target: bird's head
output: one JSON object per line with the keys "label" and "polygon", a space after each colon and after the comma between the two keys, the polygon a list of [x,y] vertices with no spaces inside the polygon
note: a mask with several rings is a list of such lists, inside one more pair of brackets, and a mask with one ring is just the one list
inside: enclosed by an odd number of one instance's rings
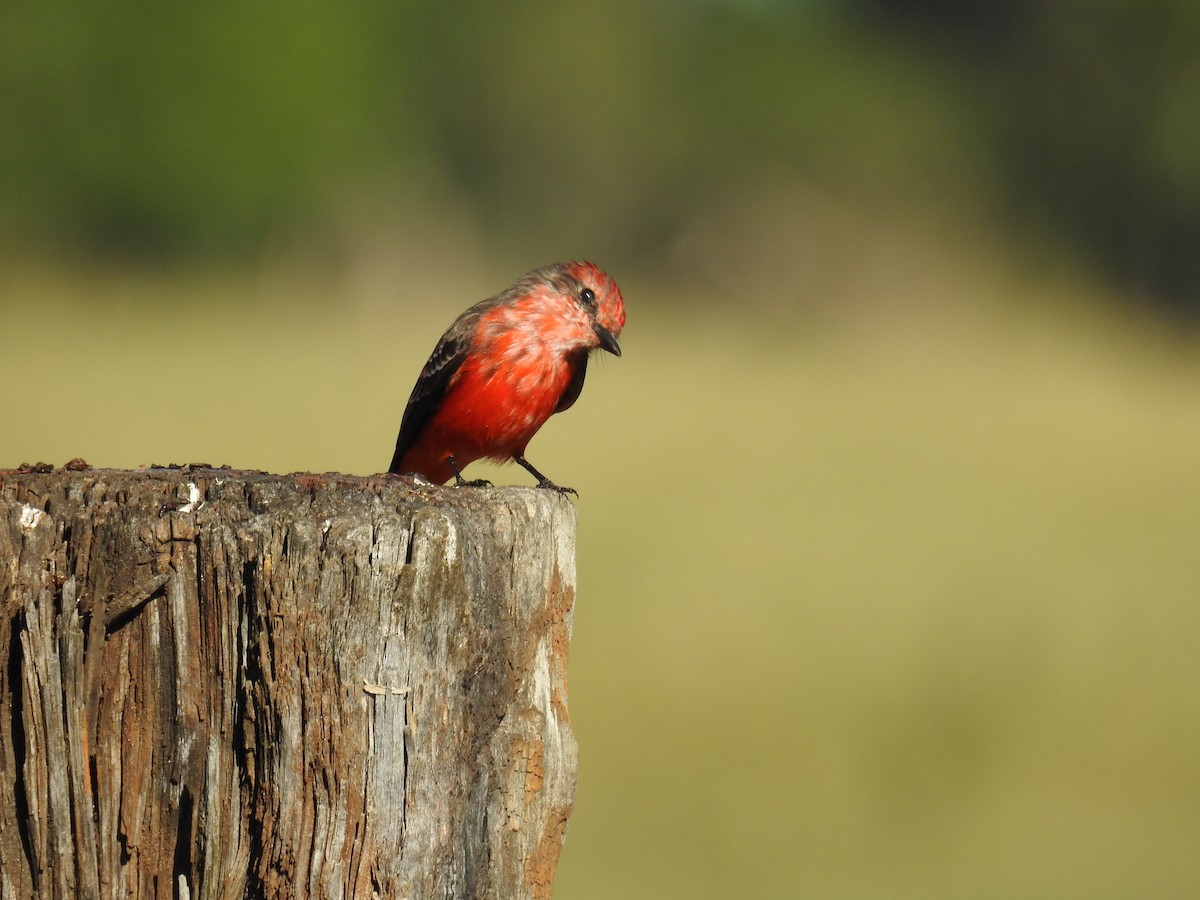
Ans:
{"label": "bird's head", "polygon": [[618,340],[626,320],[622,295],[615,281],[606,273],[590,262],[573,262],[563,265],[567,274],[574,283],[572,291],[576,300],[588,314],[592,322],[592,329],[598,340],[597,346],[620,357],[621,351]]}
{"label": "bird's head", "polygon": [[626,321],[622,295],[614,280],[591,262],[570,262],[547,265],[527,273],[505,292],[486,302],[493,309],[485,314],[481,334],[485,340],[496,340],[506,333],[511,354],[544,351],[557,354],[565,354],[601,348],[620,357],[621,351],[618,339]]}

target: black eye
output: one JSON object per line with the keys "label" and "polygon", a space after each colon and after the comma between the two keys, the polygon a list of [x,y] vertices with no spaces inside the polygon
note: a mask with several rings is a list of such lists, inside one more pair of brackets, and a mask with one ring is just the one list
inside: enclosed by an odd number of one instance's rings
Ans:
{"label": "black eye", "polygon": [[595,293],[589,288],[585,288],[580,292],[579,297],[580,301],[586,305],[590,305],[595,303]]}

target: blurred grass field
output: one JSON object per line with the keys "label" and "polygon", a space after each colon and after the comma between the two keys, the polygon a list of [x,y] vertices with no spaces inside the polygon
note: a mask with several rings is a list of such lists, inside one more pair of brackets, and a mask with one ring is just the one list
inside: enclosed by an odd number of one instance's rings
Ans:
{"label": "blurred grass field", "polygon": [[[1130,316],[1081,311],[1085,297],[1048,293],[1005,305],[965,293],[901,315],[855,311],[775,318],[720,294],[666,303],[660,285],[619,274],[630,312],[622,360],[597,360],[580,403],[534,439],[529,458],[556,480],[579,489],[579,583],[571,664],[571,713],[581,746],[582,777],[555,893],[560,898],[891,897],[1171,897],[1200,895],[1200,390],[1200,345]],[[386,466],[409,388],[434,341],[456,313],[519,273],[424,263],[380,277],[335,280],[204,275],[181,279],[106,273],[7,272],[0,287],[0,466],[84,457],[95,467],[200,462],[279,471],[377,472]],[[528,483],[520,469],[478,469],[505,482]]]}

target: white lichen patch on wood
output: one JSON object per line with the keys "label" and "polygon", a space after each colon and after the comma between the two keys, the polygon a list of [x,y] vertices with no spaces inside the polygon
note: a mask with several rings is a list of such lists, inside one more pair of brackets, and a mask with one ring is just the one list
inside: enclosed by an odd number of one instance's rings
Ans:
{"label": "white lichen patch on wood", "polygon": [[24,531],[30,531],[36,528],[40,522],[44,514],[43,510],[32,506],[28,504],[22,504],[19,517],[19,527]]}
{"label": "white lichen patch on wood", "polygon": [[179,512],[185,514],[194,512],[197,507],[202,504],[202,495],[196,484],[192,482],[188,482],[186,486],[187,490],[187,501],[184,505],[180,507]]}

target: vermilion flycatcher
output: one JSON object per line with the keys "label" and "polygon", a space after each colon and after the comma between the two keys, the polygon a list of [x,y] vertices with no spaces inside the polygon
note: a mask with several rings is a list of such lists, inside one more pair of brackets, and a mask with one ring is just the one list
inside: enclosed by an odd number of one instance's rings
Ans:
{"label": "vermilion flycatcher", "polygon": [[486,481],[464,482],[460,470],[480,457],[516,462],[537,478],[539,487],[574,493],[573,489],[557,486],[523,457],[529,441],[550,416],[573,405],[583,388],[589,353],[598,347],[620,357],[619,337],[625,322],[623,298],[614,280],[590,262],[570,262],[544,266],[527,273],[505,291],[468,309],[444,333],[421,372],[404,413],[389,473],[415,473],[439,485],[453,476],[457,485],[487,485]]}

